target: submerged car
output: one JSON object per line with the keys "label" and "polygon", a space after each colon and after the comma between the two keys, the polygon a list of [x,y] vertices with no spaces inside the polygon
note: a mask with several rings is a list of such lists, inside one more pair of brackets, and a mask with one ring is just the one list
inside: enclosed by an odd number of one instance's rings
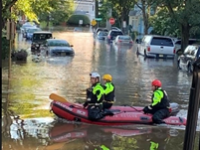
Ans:
{"label": "submerged car", "polygon": [[74,54],[73,45],[70,45],[66,40],[58,39],[47,39],[45,43],[41,48],[41,50],[44,50],[45,51],[47,56],[66,56],[68,55],[73,56]]}
{"label": "submerged car", "polygon": [[52,33],[48,31],[35,31],[33,34],[31,47],[31,51],[32,53],[36,52],[40,52],[40,46],[43,45],[44,45],[44,44],[47,39],[51,39],[52,37]]}
{"label": "submerged car", "polygon": [[21,33],[24,34],[27,28],[34,27],[36,27],[36,24],[33,22],[28,22],[24,23],[20,29]]}
{"label": "submerged car", "polygon": [[32,28],[27,28],[26,32],[25,30],[24,39],[25,37],[27,41],[28,40],[30,39],[30,41],[33,37],[33,33],[36,31],[41,31],[41,29],[36,27],[30,27]]}
{"label": "submerged car", "polygon": [[188,45],[184,51],[184,53],[178,57],[178,68],[184,70],[188,71],[189,73],[193,72],[193,64],[199,57],[200,59],[200,44],[196,44],[192,45]]}
{"label": "submerged car", "polygon": [[105,40],[108,34],[108,32],[106,31],[100,31],[97,33],[97,37],[95,37],[99,40]]}
{"label": "submerged car", "polygon": [[111,30],[108,32],[107,41],[109,43],[111,43],[114,39],[115,41],[115,38],[119,35],[123,35],[122,31],[118,30]]}
{"label": "submerged car", "polygon": [[123,44],[132,45],[133,43],[132,38],[128,35],[120,35],[116,37],[114,41],[114,44]]}

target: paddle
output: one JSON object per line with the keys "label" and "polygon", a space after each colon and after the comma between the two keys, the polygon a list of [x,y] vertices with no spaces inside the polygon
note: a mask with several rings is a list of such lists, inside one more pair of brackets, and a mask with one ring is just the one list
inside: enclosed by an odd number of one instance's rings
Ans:
{"label": "paddle", "polygon": [[68,102],[65,98],[58,95],[54,93],[51,93],[49,96],[49,98],[55,101],[62,102],[60,103]]}
{"label": "paddle", "polygon": [[[57,101],[63,103],[68,102],[65,98],[58,95],[54,93],[51,93],[49,97],[51,99],[55,101]],[[131,107],[137,111],[139,111],[137,112],[141,111],[143,110],[138,110],[133,106],[129,106]]]}

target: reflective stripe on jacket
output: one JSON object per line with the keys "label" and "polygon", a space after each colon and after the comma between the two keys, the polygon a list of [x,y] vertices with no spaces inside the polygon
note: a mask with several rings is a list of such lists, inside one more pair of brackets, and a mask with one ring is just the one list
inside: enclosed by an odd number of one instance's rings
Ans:
{"label": "reflective stripe on jacket", "polygon": [[91,102],[96,103],[94,102],[98,102],[98,103],[102,101],[104,96],[104,90],[103,86],[99,83],[98,83],[94,85],[92,91]]}

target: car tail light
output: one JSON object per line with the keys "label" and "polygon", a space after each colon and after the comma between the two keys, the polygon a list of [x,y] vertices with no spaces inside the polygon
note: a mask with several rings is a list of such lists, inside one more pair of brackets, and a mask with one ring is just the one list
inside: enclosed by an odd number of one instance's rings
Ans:
{"label": "car tail light", "polygon": [[130,41],[130,43],[133,43],[133,41]]}
{"label": "car tail light", "polygon": [[149,47],[148,45],[147,50],[150,51],[150,46]]}
{"label": "car tail light", "polygon": [[173,53],[175,54],[176,51],[174,47]]}
{"label": "car tail light", "polygon": [[108,36],[108,39],[112,38],[110,37],[112,36]]}
{"label": "car tail light", "polygon": [[120,40],[118,40],[118,42],[123,42]]}

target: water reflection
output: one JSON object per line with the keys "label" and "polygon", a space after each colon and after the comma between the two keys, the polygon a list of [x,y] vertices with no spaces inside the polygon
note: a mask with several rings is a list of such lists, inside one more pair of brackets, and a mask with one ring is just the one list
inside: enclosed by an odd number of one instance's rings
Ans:
{"label": "water reflection", "polygon": [[[137,126],[137,125],[122,127],[117,127],[95,126],[83,124],[76,125],[74,124],[70,124],[56,123],[49,133],[51,141],[51,145],[47,146],[50,148],[51,146],[53,147],[59,143],[60,147],[59,148],[64,150],[67,146],[68,149],[80,149],[89,150],[100,149],[102,146],[107,148],[107,150],[116,149],[116,150],[121,149],[125,150],[134,149],[142,149],[146,150],[154,146],[153,143],[158,145],[157,148],[160,149],[171,149],[173,150],[182,149],[183,133],[175,129],[161,128],[157,128],[150,126]],[[179,140],[173,140],[179,136]],[[175,148],[173,144],[177,144]]]}
{"label": "water reflection", "polygon": [[[55,58],[49,59],[41,55],[38,61],[33,61],[39,56],[34,56],[30,54],[30,42],[21,39],[20,34],[16,43],[18,47],[27,49],[29,55],[26,63],[13,62],[11,70],[12,76],[9,84],[7,77],[8,67],[6,62],[3,62],[2,75],[2,101],[8,103],[3,103],[2,108],[3,115],[2,120],[2,133],[4,149],[43,149],[46,144],[55,148],[48,149],[56,149],[56,145],[55,141],[50,141],[53,145],[49,145],[48,129],[55,125],[44,118],[48,117],[52,118],[56,117],[49,112],[49,107],[50,101],[48,97],[50,93],[56,93],[66,98],[72,102],[83,102],[85,98],[85,90],[89,85],[89,73],[94,70],[98,71],[102,76],[105,72],[112,74],[114,83],[116,87],[116,96],[117,100],[116,105],[122,104],[144,106],[150,102],[151,94],[151,86],[150,84],[153,79],[158,78],[163,81],[163,88],[167,91],[170,98],[173,102],[179,103],[181,107],[180,116],[187,117],[187,108],[191,81],[192,77],[176,69],[176,61],[172,60],[143,59],[145,57],[137,56],[135,47],[115,47],[105,42],[94,42],[93,38],[91,33],[82,33],[56,32],[52,34],[57,38],[61,38],[69,41],[69,43],[74,45],[75,55],[73,58],[69,57]],[[127,142],[133,143],[144,150],[149,149],[150,143],[147,139],[156,139],[154,130],[151,130],[152,133],[147,133],[140,135],[125,136],[119,135],[115,135],[115,133],[110,131],[108,137],[115,149],[123,149],[122,145],[128,149],[137,149]],[[59,146],[63,149],[71,148],[72,149],[82,149],[86,144],[83,138],[86,138],[87,136],[65,143],[57,146],[58,150]],[[179,134],[180,138],[171,137],[167,145],[167,149],[177,145],[181,146],[181,141],[183,141],[183,134],[181,130]],[[164,133],[165,129],[155,130],[166,136],[170,132]],[[96,129],[98,133],[107,135],[103,129]],[[36,119],[40,118],[47,123],[42,123]],[[94,134],[103,141],[102,137]],[[88,129],[84,129],[89,135]],[[65,125],[66,130],[69,127]]]}

